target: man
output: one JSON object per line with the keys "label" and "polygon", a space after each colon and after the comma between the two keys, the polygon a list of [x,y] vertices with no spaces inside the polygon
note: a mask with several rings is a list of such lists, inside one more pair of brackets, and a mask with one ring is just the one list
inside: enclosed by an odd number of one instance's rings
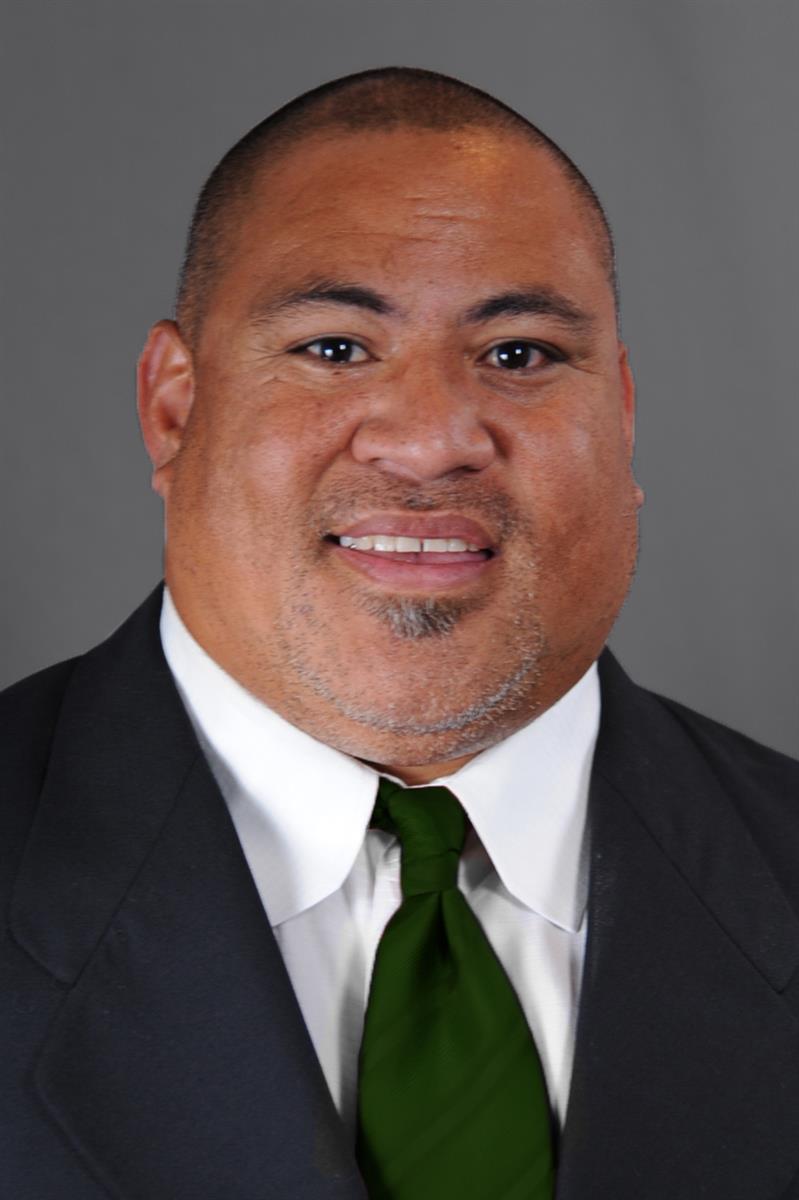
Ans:
{"label": "man", "polygon": [[799,966],[797,764],[630,682],[604,647],[634,571],[641,492],[632,476],[633,384],[617,321],[612,241],[599,202],[574,165],[540,131],[487,95],[429,71],[390,69],[348,77],[299,98],[250,133],[216,168],[196,207],[175,320],[153,326],[138,368],[140,422],[166,512],[165,590],[159,588],[112,638],[86,655],[26,679],[3,695],[5,954],[2,1195],[40,1200],[375,1197],[770,1200],[799,1196]]}

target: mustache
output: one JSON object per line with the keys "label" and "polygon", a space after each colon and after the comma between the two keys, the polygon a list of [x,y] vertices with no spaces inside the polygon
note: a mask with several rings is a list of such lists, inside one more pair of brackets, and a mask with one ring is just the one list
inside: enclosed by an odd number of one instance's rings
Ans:
{"label": "mustache", "polygon": [[520,531],[531,532],[534,524],[504,492],[486,490],[485,481],[471,481],[465,476],[461,479],[448,480],[426,485],[412,484],[386,480],[347,481],[332,487],[320,504],[318,523],[320,536],[335,525],[344,525],[375,511],[426,513],[442,511],[480,519],[500,540]]}

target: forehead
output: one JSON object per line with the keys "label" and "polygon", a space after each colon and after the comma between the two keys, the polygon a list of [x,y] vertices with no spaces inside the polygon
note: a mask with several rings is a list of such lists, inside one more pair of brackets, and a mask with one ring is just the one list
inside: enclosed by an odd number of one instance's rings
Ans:
{"label": "forehead", "polygon": [[334,274],[347,267],[396,292],[422,284],[434,294],[460,283],[465,292],[505,285],[513,274],[567,291],[610,290],[596,220],[550,153],[518,134],[479,128],[443,132],[411,129],[357,132],[335,128],[310,136],[259,170],[241,207],[227,272],[239,286],[284,285],[311,270]]}

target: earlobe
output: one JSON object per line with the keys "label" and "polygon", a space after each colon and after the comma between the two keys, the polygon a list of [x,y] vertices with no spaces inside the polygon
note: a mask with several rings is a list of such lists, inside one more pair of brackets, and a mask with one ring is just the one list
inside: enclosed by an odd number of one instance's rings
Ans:
{"label": "earlobe", "polygon": [[161,320],[152,327],[139,359],[137,374],[137,407],[144,442],[153,466],[152,487],[165,498],[169,488],[170,464],[180,450],[193,401],[194,385],[192,356],[174,320]]}

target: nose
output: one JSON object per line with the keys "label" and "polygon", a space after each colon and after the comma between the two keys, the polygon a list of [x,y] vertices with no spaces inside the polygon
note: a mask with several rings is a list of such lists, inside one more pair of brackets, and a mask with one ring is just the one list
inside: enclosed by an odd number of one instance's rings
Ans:
{"label": "nose", "polygon": [[495,441],[481,414],[478,398],[469,394],[468,384],[446,376],[444,370],[427,369],[406,372],[404,377],[370,398],[367,409],[353,436],[350,449],[356,462],[375,466],[399,477],[421,482],[440,479],[459,469],[475,471],[484,469],[492,463],[497,453]]}

